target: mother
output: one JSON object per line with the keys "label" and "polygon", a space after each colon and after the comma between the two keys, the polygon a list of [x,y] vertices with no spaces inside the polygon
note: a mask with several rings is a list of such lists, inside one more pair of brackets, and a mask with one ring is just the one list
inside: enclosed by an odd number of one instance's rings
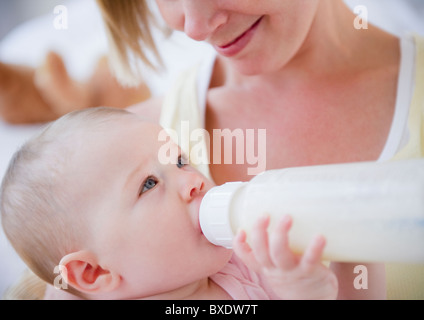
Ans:
{"label": "mother", "polygon": [[[355,29],[354,24],[356,17],[341,0],[241,0],[156,0],[160,13],[170,28],[185,32],[191,39],[208,42],[218,53],[203,66],[188,71],[164,99],[151,100],[132,109],[137,112],[154,117],[164,126],[179,129],[182,120],[188,120],[192,129],[203,127],[212,136],[214,129],[241,129],[243,133],[248,129],[266,129],[266,152],[258,152],[258,163],[266,161],[266,169],[344,162],[381,160],[423,156],[422,125],[424,110],[424,45],[422,39],[405,37],[401,40],[371,25],[366,29]],[[144,48],[155,48],[150,37],[147,0],[118,1],[98,0],[110,32],[113,45],[122,63],[121,70],[131,71],[129,53],[147,62]],[[388,266],[388,298],[423,298],[424,272],[421,266]],[[233,180],[249,180],[247,161],[228,164],[213,158],[214,140],[210,138],[210,165],[201,169],[219,184]],[[385,272],[383,264],[368,265],[368,290],[357,290],[352,286],[340,288],[340,298],[383,298],[387,292],[381,292],[379,283],[384,282]],[[339,276],[355,278],[352,264],[333,263],[332,266]]]}
{"label": "mother", "polygon": [[[421,39],[406,38],[399,39],[373,26],[359,30],[354,27],[355,16],[341,0],[156,0],[160,13],[170,28],[184,32],[193,39],[210,43],[217,53],[212,60],[185,73],[165,98],[150,100],[131,109],[160,121],[163,126],[173,128],[178,132],[182,121],[189,121],[190,129],[205,128],[212,138],[214,129],[240,129],[243,133],[250,129],[266,129],[266,152],[257,152],[258,162],[266,162],[266,169],[309,165],[423,156],[422,125],[424,110],[424,45]],[[97,0],[101,8],[111,36],[114,51],[122,61],[118,71],[122,74],[136,74],[130,59],[132,55],[148,63],[144,48],[155,48],[150,33],[149,11],[145,0]],[[367,263],[368,289],[359,291],[354,285],[356,264],[332,263],[332,267],[339,277],[349,277],[353,285],[340,288],[339,298],[384,298],[385,265]],[[417,266],[387,266],[388,298],[423,298],[424,268]],[[218,184],[233,180],[250,180],[248,161],[226,164],[214,157],[214,139],[202,141],[204,147],[210,142],[210,166],[199,167]]]}

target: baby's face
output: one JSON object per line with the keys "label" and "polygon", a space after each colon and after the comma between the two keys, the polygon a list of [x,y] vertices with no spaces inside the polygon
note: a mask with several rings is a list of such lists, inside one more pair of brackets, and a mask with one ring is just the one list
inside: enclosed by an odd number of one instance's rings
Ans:
{"label": "baby's face", "polygon": [[229,260],[231,252],[223,248],[210,244],[202,234],[199,224],[199,206],[204,195],[214,184],[189,165],[183,165],[183,157],[177,145],[166,142],[171,149],[170,154],[175,154],[176,159],[170,163],[164,163],[158,158],[159,151],[165,142],[158,141],[158,135],[162,128],[155,124],[145,122],[135,117],[120,119],[105,130],[92,132],[80,137],[81,143],[77,143],[75,155],[72,161],[71,181],[78,200],[78,210],[86,217],[91,228],[91,239],[85,249],[95,252],[103,269],[111,269],[120,274],[128,292],[128,298],[152,295],[169,291],[206,277],[219,271]]}

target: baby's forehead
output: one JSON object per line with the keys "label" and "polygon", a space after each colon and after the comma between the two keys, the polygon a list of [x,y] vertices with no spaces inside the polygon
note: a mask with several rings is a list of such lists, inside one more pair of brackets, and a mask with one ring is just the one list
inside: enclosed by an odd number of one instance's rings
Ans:
{"label": "baby's forehead", "polygon": [[118,129],[125,130],[123,129],[127,127],[134,128],[140,128],[158,131],[163,129],[160,125],[160,124],[140,115],[132,113],[128,113],[128,116],[122,117],[118,117],[117,116],[116,121],[112,121],[108,124],[113,126]]}
{"label": "baby's forehead", "polygon": [[140,115],[135,115],[134,119],[132,119],[138,123],[138,125],[139,125],[147,129],[152,129],[156,131],[160,131],[163,130],[163,127],[158,123],[151,120]]}
{"label": "baby's forehead", "polygon": [[131,164],[132,158],[140,159],[150,157],[151,154],[157,155],[157,150],[159,147],[159,134],[163,129],[159,124],[142,119],[135,117],[122,118],[94,128],[85,127],[70,133],[66,143],[61,144],[58,142],[56,152],[64,154],[65,168],[63,173],[67,176],[68,180],[77,181],[93,179],[93,175],[100,174],[98,180],[112,171],[119,171]]}
{"label": "baby's forehead", "polygon": [[74,137],[76,138],[77,135],[88,137],[91,135],[96,137],[99,133],[103,136],[106,132],[112,135],[117,135],[121,136],[128,132],[136,130],[157,131],[162,130],[162,127],[157,123],[153,122],[148,119],[138,115],[127,112],[129,113],[121,115],[116,115],[115,117],[106,119],[96,119],[80,125],[73,128],[71,127],[71,132],[75,133]]}
{"label": "baby's forehead", "polygon": [[[88,121],[84,119],[80,122],[69,123],[60,128],[61,133],[56,136],[55,152],[60,154],[66,158],[65,163],[79,163],[82,165],[99,157],[108,157],[119,152],[128,152],[133,148],[138,148],[143,145],[152,147],[159,142],[161,134],[164,130],[159,124],[132,113],[125,113],[106,117],[108,118],[101,117],[93,118]],[[102,160],[107,162],[107,159]]]}
{"label": "baby's forehead", "polygon": [[129,147],[134,144],[150,145],[159,141],[160,133],[165,130],[157,123],[145,119],[136,115],[132,115],[127,117],[119,117],[111,121],[93,125],[93,126],[88,125],[81,126],[79,130],[71,131],[63,145],[68,145],[68,148],[89,153],[92,151],[99,150],[109,151],[120,150],[125,146]]}

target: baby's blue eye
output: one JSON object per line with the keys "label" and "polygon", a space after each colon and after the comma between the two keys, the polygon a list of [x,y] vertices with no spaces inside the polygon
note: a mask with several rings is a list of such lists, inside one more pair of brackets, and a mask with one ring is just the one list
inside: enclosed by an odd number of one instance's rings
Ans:
{"label": "baby's blue eye", "polygon": [[181,154],[178,158],[177,165],[178,168],[182,168],[183,167],[189,163],[187,159],[188,158],[186,158],[182,155]]}
{"label": "baby's blue eye", "polygon": [[140,190],[139,194],[140,196],[144,193],[148,191],[156,186],[158,182],[156,178],[152,177],[148,177],[143,184]]}

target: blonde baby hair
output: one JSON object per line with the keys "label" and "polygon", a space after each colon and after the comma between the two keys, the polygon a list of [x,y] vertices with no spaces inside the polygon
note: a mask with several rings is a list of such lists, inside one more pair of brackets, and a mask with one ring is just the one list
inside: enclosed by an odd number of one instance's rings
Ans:
{"label": "blonde baby hair", "polygon": [[76,250],[84,241],[88,241],[89,235],[83,219],[78,219],[78,212],[85,209],[79,207],[71,188],[67,185],[66,176],[73,173],[67,171],[68,162],[71,161],[76,134],[83,138],[86,131],[107,127],[110,122],[125,116],[133,116],[130,112],[120,109],[100,107],[75,111],[50,124],[37,135],[24,144],[13,156],[3,180],[0,190],[0,207],[2,226],[8,239],[16,251],[33,273],[46,282],[53,285],[58,274],[55,270],[63,256]]}

